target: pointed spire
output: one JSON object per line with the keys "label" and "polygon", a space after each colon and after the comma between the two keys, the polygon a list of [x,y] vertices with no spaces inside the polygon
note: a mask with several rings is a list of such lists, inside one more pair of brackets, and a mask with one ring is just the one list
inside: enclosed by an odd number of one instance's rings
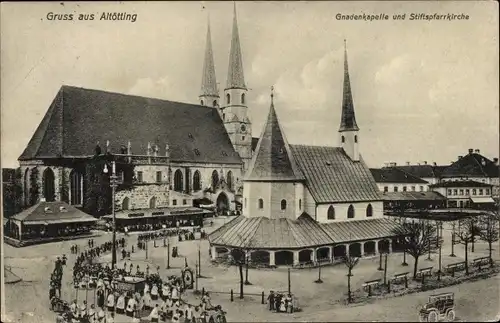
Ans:
{"label": "pointed spire", "polygon": [[356,122],[355,116],[353,99],[351,90],[348,66],[347,50],[346,45],[346,41],[344,38],[344,74],[343,93],[342,108],[341,123],[339,131],[358,131],[359,129]]}
{"label": "pointed spire", "polygon": [[245,180],[248,181],[299,181],[304,180],[304,176],[299,169],[294,159],[282,128],[281,127],[274,106],[274,89],[272,86],[271,91],[271,103],[268,116],[259,140],[257,144],[253,158],[250,163]]}
{"label": "pointed spire", "polygon": [[234,1],[234,8],[233,25],[231,45],[229,60],[229,64],[227,80],[227,89],[232,88],[239,88],[246,89],[244,77],[242,58],[239,36],[236,11],[236,5]]}
{"label": "pointed spire", "polygon": [[200,96],[212,96],[219,97],[217,86],[216,76],[215,69],[211,37],[210,23],[210,19],[208,16],[208,24],[206,42],[205,56],[204,59],[202,80],[201,87],[201,92]]}

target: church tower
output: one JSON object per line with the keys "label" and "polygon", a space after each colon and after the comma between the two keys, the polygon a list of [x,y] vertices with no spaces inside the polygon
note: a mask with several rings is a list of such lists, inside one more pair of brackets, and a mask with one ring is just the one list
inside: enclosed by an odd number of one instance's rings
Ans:
{"label": "church tower", "polygon": [[346,41],[344,39],[344,71],[343,92],[342,107],[341,122],[339,131],[340,141],[340,147],[342,147],[347,155],[354,161],[359,161],[359,129],[357,125],[355,117],[354,106],[350,83],[346,45]]}
{"label": "church tower", "polygon": [[243,215],[247,217],[266,217],[272,219],[286,218],[294,220],[303,213],[304,185],[305,179],[292,154],[274,107],[273,93],[271,95],[271,104],[268,116],[256,147],[255,152],[243,181]]}
{"label": "church tower", "polygon": [[217,86],[213,53],[211,38],[210,23],[208,20],[208,23],[205,54],[204,60],[201,87],[201,91],[199,97],[199,101],[201,106],[215,107],[219,107],[219,94]]}
{"label": "church tower", "polygon": [[248,116],[247,97],[248,90],[245,84],[238,28],[236,12],[236,6],[234,3],[234,11],[232,36],[227,79],[227,84],[224,90],[224,94],[222,106],[222,116],[226,130],[235,149],[238,152],[244,163],[244,172],[247,168],[252,156],[252,144],[251,123]]}

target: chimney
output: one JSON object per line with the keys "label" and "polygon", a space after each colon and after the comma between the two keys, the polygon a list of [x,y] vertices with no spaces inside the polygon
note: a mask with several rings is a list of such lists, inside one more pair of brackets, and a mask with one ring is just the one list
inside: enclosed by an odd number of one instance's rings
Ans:
{"label": "chimney", "polygon": [[427,161],[424,161],[424,165],[427,165]]}
{"label": "chimney", "polygon": [[152,143],[148,142],[147,149],[147,156],[150,156],[151,152],[151,144]]}
{"label": "chimney", "polygon": [[437,163],[435,162],[433,162],[433,166],[437,166]]}
{"label": "chimney", "polygon": [[166,157],[170,157],[169,146],[170,145],[166,144],[165,151],[165,155]]}
{"label": "chimney", "polygon": [[418,161],[417,165],[421,165]]}
{"label": "chimney", "polygon": [[397,166],[397,163],[395,162],[391,162],[391,165],[389,166],[393,167]]}
{"label": "chimney", "polygon": [[473,149],[471,147],[469,150],[468,148],[468,153],[471,154],[473,153]]}
{"label": "chimney", "polygon": [[499,160],[498,158],[493,158],[493,161],[495,165],[498,165],[499,163],[498,164]]}
{"label": "chimney", "polygon": [[389,167],[390,163],[386,162],[384,163],[384,167]]}
{"label": "chimney", "polygon": [[458,160],[462,158],[464,156],[459,155],[458,158]]}
{"label": "chimney", "polygon": [[410,164],[409,160],[408,162],[407,160],[406,165],[409,166]]}
{"label": "chimney", "polygon": [[478,154],[480,153],[480,150],[479,149],[475,149],[475,153]]}

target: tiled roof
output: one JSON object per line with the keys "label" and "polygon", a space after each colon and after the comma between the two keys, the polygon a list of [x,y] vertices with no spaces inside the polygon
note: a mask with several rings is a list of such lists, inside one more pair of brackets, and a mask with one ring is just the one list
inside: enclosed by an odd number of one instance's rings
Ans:
{"label": "tiled roof", "polygon": [[230,246],[240,248],[300,248],[321,245],[327,245],[332,243],[330,238],[322,229],[320,225],[316,222],[307,214],[304,214],[296,220],[292,220],[283,218],[279,219],[271,219],[263,217],[249,217],[239,216],[230,222],[226,224],[209,235],[209,239],[212,244]]}
{"label": "tiled roof", "polygon": [[147,155],[148,141],[159,146],[159,155],[164,155],[167,145],[169,145],[171,161],[188,162],[219,163],[241,164],[241,159],[233,147],[218,113],[216,109],[189,104],[67,86],[63,86],[58,93],[26,148],[19,158],[21,160],[63,157],[82,157],[94,155],[95,144],[99,141],[102,148],[109,139],[109,149],[111,153],[119,153],[122,146],[127,146],[130,140],[132,154]]}
{"label": "tiled roof", "polygon": [[[144,209],[125,210],[117,212],[115,215],[117,219],[130,219],[137,218],[135,219],[146,218],[153,218],[161,216],[186,215],[195,215],[210,214],[214,213],[197,207],[190,206],[186,207],[168,207],[164,208]],[[102,218],[112,219],[113,215],[106,215]]]}
{"label": "tiled roof", "polygon": [[308,214],[304,214],[296,220],[284,219],[270,219],[263,217],[250,217],[240,216],[221,227],[209,235],[210,244],[239,248],[260,249],[277,249],[286,248],[290,249],[326,245],[343,242],[375,239],[393,236],[392,231],[396,224],[389,219],[374,219],[351,221],[334,222],[326,224],[316,222]]}
{"label": "tiled roof", "polygon": [[78,209],[73,206],[63,202],[39,202],[39,203],[11,217],[11,219],[18,220],[26,223],[43,221],[54,222],[92,222],[97,221],[97,219]]}
{"label": "tiled roof", "polygon": [[428,183],[428,182],[418,177],[412,175],[400,169],[393,167],[383,168],[379,169],[371,168],[370,170],[374,178],[377,183],[413,183],[424,184]]}
{"label": "tiled roof", "polygon": [[483,156],[479,154],[475,153],[471,153],[464,156],[445,169],[442,173],[442,177],[499,177],[499,168],[494,162]]}
{"label": "tiled roof", "polygon": [[341,123],[339,131],[355,131],[359,130],[356,122],[355,115],[353,99],[350,83],[350,79],[348,69],[347,49],[345,47],[344,68],[343,96],[342,104]]}
{"label": "tiled roof", "polygon": [[311,146],[303,145],[290,145],[293,156],[303,173],[306,179],[306,185],[317,203],[347,202],[362,201],[374,201],[382,199],[376,183],[370,171],[360,156],[360,161],[353,161],[347,156],[342,148],[334,147]]}
{"label": "tiled roof", "polygon": [[335,243],[338,243],[352,241],[359,241],[373,239],[384,238],[394,236],[393,231],[397,224],[392,220],[385,218],[379,219],[372,219],[352,221],[348,221],[336,222],[321,224],[322,228],[325,230]]}
{"label": "tiled roof", "polygon": [[304,180],[304,176],[300,171],[294,159],[282,128],[281,127],[274,106],[272,95],[271,96],[271,104],[268,116],[254,154],[244,178],[245,181],[299,181]]}
{"label": "tiled roof", "polygon": [[439,175],[442,171],[442,169],[447,166],[422,165],[407,165],[403,166],[396,166],[394,167],[404,171],[406,171],[405,172],[417,177],[422,178],[432,178],[439,177]]}
{"label": "tiled roof", "polygon": [[469,180],[460,181],[456,180],[458,181],[443,181],[439,183],[431,185],[429,185],[430,188],[445,187],[492,187],[492,185],[485,183]]}
{"label": "tiled roof", "polygon": [[446,198],[440,194],[436,192],[426,191],[428,192],[421,192],[407,191],[405,192],[384,192],[382,195],[384,201],[406,201],[419,200],[428,201],[441,200],[445,200]]}

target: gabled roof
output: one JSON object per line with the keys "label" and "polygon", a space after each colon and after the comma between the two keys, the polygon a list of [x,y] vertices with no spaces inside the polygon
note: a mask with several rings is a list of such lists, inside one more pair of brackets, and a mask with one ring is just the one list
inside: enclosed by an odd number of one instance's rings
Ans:
{"label": "gabled roof", "polygon": [[64,202],[45,202],[43,201],[11,217],[10,219],[22,221],[23,223],[32,224],[38,224],[46,222],[49,223],[67,223],[90,222],[94,222],[98,220],[90,215]]}
{"label": "gabled roof", "polygon": [[470,180],[459,180],[455,181],[443,181],[439,183],[428,186],[431,188],[446,187],[453,187],[451,188],[460,187],[490,187],[494,186],[489,184]]}
{"label": "gabled roof", "polygon": [[63,158],[92,156],[97,142],[103,147],[108,139],[110,153],[119,153],[121,145],[126,146],[130,140],[132,154],[147,155],[148,142],[157,144],[160,148],[159,155],[164,155],[167,144],[169,147],[171,160],[177,162],[192,162],[242,164],[241,159],[233,147],[218,112],[215,108],[163,100],[67,86],[62,86],[19,160],[39,159],[63,157]]}
{"label": "gabled roof", "polygon": [[[445,166],[422,165],[407,165],[403,166],[394,166],[394,167],[404,171],[405,172],[419,178],[437,178],[442,171]],[[383,169],[386,167],[382,168]]]}
{"label": "gabled roof", "polygon": [[251,217],[239,216],[230,222],[215,231],[208,236],[211,244],[230,246],[240,248],[300,248],[321,245],[328,245],[332,242],[329,236],[322,230],[321,226],[308,215],[303,213],[297,220],[292,220],[287,218],[271,219],[264,217]]}
{"label": "gabled roof", "polygon": [[229,59],[229,63],[227,81],[226,89],[233,88],[237,88],[246,89],[244,77],[242,58],[239,36],[237,19],[236,10],[236,5],[234,2],[233,26],[230,52]]}
{"label": "gabled roof", "polygon": [[444,170],[441,175],[443,177],[499,177],[499,168],[494,162],[483,156],[477,153],[469,153],[458,160]]}
{"label": "gabled roof", "polygon": [[200,96],[212,96],[219,97],[219,93],[218,93],[216,77],[212,45],[211,38],[210,23],[208,23],[206,42],[206,47],[203,67],[203,71],[201,88],[201,92]]}
{"label": "gabled roof", "polygon": [[382,195],[384,201],[413,201],[418,200],[423,201],[427,201],[446,200],[446,198],[442,195],[437,192],[427,191],[423,192],[409,191],[404,192],[384,192]]}
{"label": "gabled roof", "polygon": [[353,202],[362,201],[374,201],[381,200],[381,196],[376,183],[369,169],[366,165],[361,157],[359,161],[352,161],[346,154],[342,148],[336,147],[311,146],[303,145],[290,145],[291,150],[294,158],[297,162],[306,179],[306,185],[313,197],[317,203]]}
{"label": "gabled roof", "polygon": [[428,182],[420,178],[407,173],[400,169],[392,167],[385,168],[379,169],[371,168],[370,171],[374,178],[377,183],[409,183],[424,184],[428,183]]}
{"label": "gabled roof", "polygon": [[271,94],[271,104],[267,120],[264,126],[263,130],[244,179],[246,181],[299,181],[304,180],[304,176],[300,171],[294,159],[289,146],[286,140],[285,135],[281,127],[274,107],[273,98]]}
{"label": "gabled roof", "polygon": [[344,39],[345,52],[344,63],[344,72],[343,93],[342,106],[341,123],[339,131],[358,131],[359,129],[356,122],[354,107],[353,99],[350,82],[348,67],[347,51],[345,41]]}

